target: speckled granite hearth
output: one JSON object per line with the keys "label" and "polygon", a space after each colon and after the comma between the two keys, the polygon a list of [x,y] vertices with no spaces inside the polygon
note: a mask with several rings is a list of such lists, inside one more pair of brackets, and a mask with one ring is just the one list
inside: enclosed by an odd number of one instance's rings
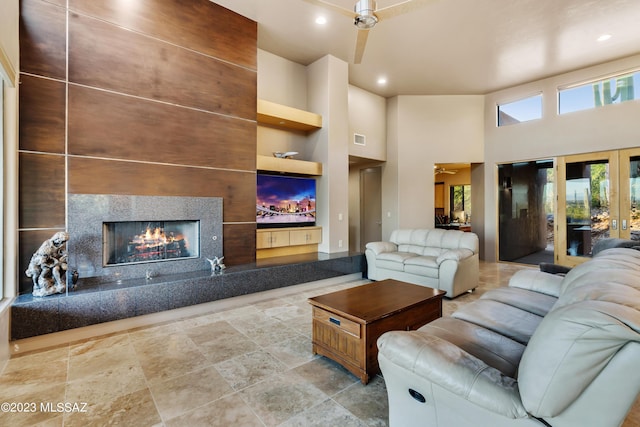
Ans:
{"label": "speckled granite hearth", "polygon": [[144,278],[123,280],[86,286],[80,280],[75,290],[68,293],[38,298],[28,294],[21,295],[14,301],[11,311],[11,339],[16,340],[86,326],[184,307],[236,296],[366,271],[364,256],[359,253],[320,254],[277,258],[248,265],[229,267],[220,274],[212,276],[208,270],[186,273],[161,275],[148,280]]}

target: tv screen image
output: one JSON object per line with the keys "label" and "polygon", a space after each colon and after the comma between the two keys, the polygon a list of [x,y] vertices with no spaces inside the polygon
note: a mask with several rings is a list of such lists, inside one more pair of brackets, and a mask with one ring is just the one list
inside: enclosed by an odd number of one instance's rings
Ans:
{"label": "tv screen image", "polygon": [[315,225],[316,215],[316,182],[314,178],[306,178],[276,175],[257,174],[256,222],[259,228],[278,227],[310,226]]}

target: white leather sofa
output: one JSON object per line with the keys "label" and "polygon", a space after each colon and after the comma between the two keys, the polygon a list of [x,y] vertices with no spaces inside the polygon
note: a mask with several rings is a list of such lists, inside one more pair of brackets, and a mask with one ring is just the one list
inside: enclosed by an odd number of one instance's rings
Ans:
{"label": "white leather sofa", "polygon": [[371,242],[366,244],[367,276],[373,280],[393,279],[444,290],[447,297],[452,298],[477,287],[479,278],[479,244],[477,234],[455,230],[431,229],[400,229],[393,231],[388,242]]}
{"label": "white leather sofa", "polygon": [[520,271],[513,276],[508,287],[488,291],[477,301],[464,306],[451,316],[438,319],[415,331],[395,331],[384,334],[378,339],[379,362],[389,396],[389,418],[391,427],[429,426],[434,427],[490,426],[495,427],[537,426],[570,427],[613,427],[621,425],[640,391],[640,252],[632,249],[607,249],[561,276],[530,269]]}

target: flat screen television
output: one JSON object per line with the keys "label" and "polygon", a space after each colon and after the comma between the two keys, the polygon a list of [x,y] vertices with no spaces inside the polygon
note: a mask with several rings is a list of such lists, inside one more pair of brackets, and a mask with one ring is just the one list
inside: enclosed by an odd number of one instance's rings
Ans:
{"label": "flat screen television", "polygon": [[256,220],[258,228],[298,227],[315,225],[316,219],[316,178],[261,174],[257,174],[257,183]]}

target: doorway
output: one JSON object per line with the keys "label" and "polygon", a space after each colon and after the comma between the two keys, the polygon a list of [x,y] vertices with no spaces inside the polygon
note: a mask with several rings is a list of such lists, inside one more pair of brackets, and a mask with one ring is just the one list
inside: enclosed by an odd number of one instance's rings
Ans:
{"label": "doorway", "polygon": [[381,166],[371,167],[360,170],[360,247],[360,251],[364,252],[366,243],[382,240],[382,195],[381,191],[382,179],[382,175]]}
{"label": "doorway", "polygon": [[542,262],[554,262],[554,184],[555,176],[553,159],[546,159],[498,165],[498,211],[499,215],[498,234],[498,248],[499,260],[527,264],[536,265]]}
{"label": "doorway", "polygon": [[434,222],[436,228],[453,229],[465,231],[472,231],[471,190],[471,165],[467,163],[454,163],[447,164],[439,163],[434,165]]}
{"label": "doorway", "polygon": [[607,238],[618,238],[640,240],[640,213],[638,204],[640,200],[640,148],[602,152],[563,157],[558,160],[558,238],[556,244],[556,262],[568,266],[574,266],[585,261],[591,256],[594,245],[600,240]]}

